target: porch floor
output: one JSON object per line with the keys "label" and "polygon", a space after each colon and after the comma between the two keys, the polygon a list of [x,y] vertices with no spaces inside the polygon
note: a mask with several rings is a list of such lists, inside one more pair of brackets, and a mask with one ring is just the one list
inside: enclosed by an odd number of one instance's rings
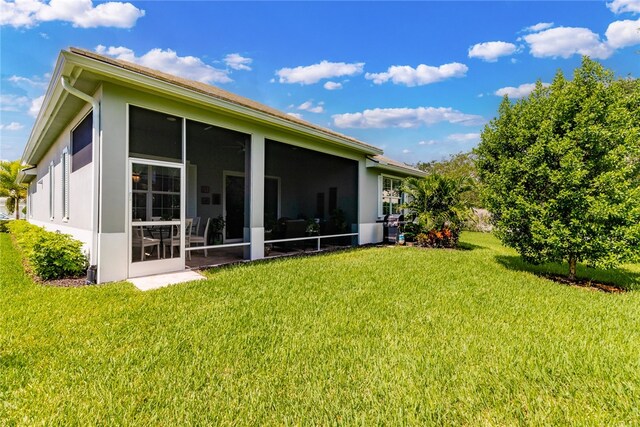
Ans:
{"label": "porch floor", "polygon": [[[223,248],[209,249],[206,257],[203,250],[191,251],[191,259],[186,258],[186,268],[190,270],[196,270],[211,267],[216,267],[250,261],[244,259],[244,247],[234,247],[230,248]],[[351,245],[322,245],[319,252],[316,245],[307,243],[303,245],[299,244],[295,245],[279,246],[269,245],[269,250],[265,250],[265,259],[269,259],[282,257],[325,252],[351,247]]]}

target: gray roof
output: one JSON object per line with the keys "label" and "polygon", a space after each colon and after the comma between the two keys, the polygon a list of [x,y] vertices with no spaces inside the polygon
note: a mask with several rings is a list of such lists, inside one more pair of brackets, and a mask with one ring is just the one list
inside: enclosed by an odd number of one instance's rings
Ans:
{"label": "gray roof", "polygon": [[374,146],[363,142],[351,137],[294,117],[276,109],[211,85],[196,81],[187,79],[135,64],[130,62],[112,58],[79,48],[71,47],[70,52],[124,69],[131,71],[187,89],[221,100],[245,107],[296,124],[321,132],[329,136],[347,140],[366,149],[381,152],[380,148]]}

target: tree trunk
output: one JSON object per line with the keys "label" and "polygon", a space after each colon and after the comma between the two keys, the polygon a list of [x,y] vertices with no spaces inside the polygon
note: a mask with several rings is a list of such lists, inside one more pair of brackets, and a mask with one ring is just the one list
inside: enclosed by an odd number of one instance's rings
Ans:
{"label": "tree trunk", "polygon": [[19,198],[15,197],[17,198],[14,198],[15,206],[15,218],[16,220],[20,219],[19,216]]}
{"label": "tree trunk", "polygon": [[575,281],[576,277],[576,268],[577,260],[576,256],[572,254],[572,255],[569,256],[569,280],[574,281]]}

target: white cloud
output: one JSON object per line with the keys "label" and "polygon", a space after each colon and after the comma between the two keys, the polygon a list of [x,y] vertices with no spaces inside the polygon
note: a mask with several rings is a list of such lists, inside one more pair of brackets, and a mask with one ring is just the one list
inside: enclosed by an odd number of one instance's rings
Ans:
{"label": "white cloud", "polygon": [[527,35],[522,38],[529,44],[531,54],[535,57],[558,57],[567,58],[575,54],[586,55],[598,59],[605,59],[610,57],[617,49],[640,44],[640,20],[624,20],[611,22],[605,33],[605,39],[601,39],[599,35],[587,28],[575,27],[558,27]]}
{"label": "white cloud", "polygon": [[125,47],[107,47],[100,45],[96,47],[96,52],[114,57],[118,59],[136,63],[146,67],[158,70],[181,77],[206,83],[227,83],[232,81],[228,74],[228,70],[223,70],[217,69],[205,63],[199,58],[192,56],[178,56],[176,52],[170,49],[164,50],[157,48],[153,49],[141,56],[136,56],[133,50]]}
{"label": "white cloud", "polygon": [[6,111],[17,112],[29,107],[31,101],[29,97],[10,94],[4,94],[0,96],[0,111]]}
{"label": "white cloud", "polygon": [[528,32],[538,32],[550,28],[555,24],[552,22],[549,23],[543,22],[524,28],[523,31]]}
{"label": "white cloud", "polygon": [[324,60],[319,63],[308,66],[300,66],[293,68],[283,68],[276,71],[280,83],[286,83],[293,84],[298,83],[304,85],[313,84],[319,82],[320,80],[344,76],[351,76],[363,73],[364,63],[347,63],[341,62],[337,63]]}
{"label": "white cloud", "polygon": [[45,95],[43,95],[39,97],[32,100],[28,112],[29,115],[33,117],[37,117],[45,97]]}
{"label": "white cloud", "polygon": [[507,42],[499,41],[493,41],[491,42],[487,42],[476,44],[469,49],[468,54],[469,58],[479,58],[487,62],[496,62],[499,57],[511,55],[517,51],[516,45]]}
{"label": "white cloud", "polygon": [[314,113],[320,113],[324,112],[323,104],[325,103],[321,102],[314,106],[312,101],[310,100],[303,103],[297,107],[297,109]]}
{"label": "white cloud", "polygon": [[[535,89],[536,85],[535,83],[524,83],[517,87],[513,87],[509,86],[498,89],[495,93],[495,95],[503,97],[505,95],[513,99],[526,97]],[[542,83],[543,86],[549,86],[549,83]]]}
{"label": "white cloud", "polygon": [[448,135],[447,140],[461,143],[473,142],[477,142],[480,138],[480,134],[478,133],[455,133],[455,134]]}
{"label": "white cloud", "polygon": [[437,143],[437,141],[435,140],[423,140],[419,142],[418,145],[433,145]]}
{"label": "white cloud", "polygon": [[484,121],[482,117],[477,115],[466,114],[451,108],[419,107],[417,108],[384,108],[368,109],[361,112],[353,113],[337,114],[332,116],[334,125],[340,128],[414,128],[423,125],[430,125],[441,122],[447,122],[455,124],[468,125],[476,125],[480,124]]}
{"label": "white cloud", "polygon": [[287,113],[287,115],[294,117],[298,119],[302,119],[303,118],[302,114],[298,113],[297,113],[289,112],[291,113]]}
{"label": "white cloud", "polygon": [[402,152],[403,154],[407,154],[412,152],[408,149],[403,149]]}
{"label": "white cloud", "polygon": [[365,73],[365,79],[372,80],[376,84],[382,84],[390,80],[395,84],[403,84],[410,87],[425,85],[456,77],[464,77],[469,68],[465,65],[460,63],[455,62],[441,65],[437,67],[421,64],[414,68],[410,66],[390,66],[386,72],[378,73]]}
{"label": "white cloud", "polygon": [[37,77],[30,78],[21,76],[14,75],[10,77],[9,76],[8,80],[15,85],[19,87],[33,88],[42,89],[46,89],[48,84],[47,80]]}
{"label": "white cloud", "polygon": [[640,19],[636,20],[628,20],[616,21],[610,24],[607,29],[605,34],[607,38],[607,43],[611,48],[616,49],[640,44]]}
{"label": "white cloud", "polygon": [[599,35],[594,33],[589,28],[571,27],[557,27],[524,36],[524,40],[529,44],[531,54],[535,57],[558,57],[567,58],[575,54],[584,55],[599,59],[606,59],[613,53],[611,48],[605,43],[601,41]]}
{"label": "white cloud", "polygon": [[628,12],[629,13],[640,13],[640,0],[614,0],[611,2],[607,3],[607,7],[615,14],[619,14]]}
{"label": "white cloud", "polygon": [[101,3],[94,7],[92,0],[51,0],[47,2],[43,0],[18,0],[14,1],[0,0],[0,8],[3,12],[0,16],[0,25],[10,25],[16,28],[23,27],[31,28],[41,22],[57,21],[70,22],[76,27],[86,28],[105,27],[130,28],[134,26],[137,20],[144,15],[145,11],[137,8],[130,3],[114,2]]}
{"label": "white cloud", "polygon": [[342,89],[342,83],[330,81],[328,81],[322,86],[327,90],[335,90]]}
{"label": "white cloud", "polygon": [[12,123],[6,125],[4,124],[0,124],[0,130],[15,131],[17,131],[23,129],[24,127],[23,125],[17,122],[10,122]]}
{"label": "white cloud", "polygon": [[225,56],[224,61],[227,66],[235,70],[242,70],[249,71],[252,69],[249,65],[254,61],[250,58],[244,57],[237,53],[233,53]]}

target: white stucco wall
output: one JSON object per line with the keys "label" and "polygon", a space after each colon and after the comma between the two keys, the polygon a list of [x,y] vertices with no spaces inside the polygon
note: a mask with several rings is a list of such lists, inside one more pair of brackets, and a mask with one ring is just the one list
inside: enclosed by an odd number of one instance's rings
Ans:
{"label": "white stucco wall", "polygon": [[[83,242],[85,251],[90,251],[91,235],[91,206],[90,202],[93,167],[91,163],[74,172],[70,164],[69,171],[69,214],[68,219],[63,219],[63,169],[61,159],[64,149],[68,149],[70,161],[74,162],[71,155],[71,132],[86,115],[91,110],[90,106],[85,106],[64,129],[51,147],[36,165],[37,175],[34,180],[30,183],[27,204],[30,208],[27,215],[29,222],[42,226],[51,231],[58,231],[70,235]],[[53,217],[50,217],[49,202],[49,195],[52,190],[49,175],[49,165],[53,162],[54,168],[54,177],[53,186],[54,202]]]}

